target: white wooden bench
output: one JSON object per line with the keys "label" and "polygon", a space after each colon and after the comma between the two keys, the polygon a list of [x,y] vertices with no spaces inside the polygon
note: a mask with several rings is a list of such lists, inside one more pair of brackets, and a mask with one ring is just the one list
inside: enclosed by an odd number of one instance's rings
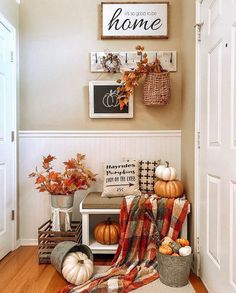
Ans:
{"label": "white wooden bench", "polygon": [[[93,230],[95,226],[99,221],[91,221],[91,217],[97,215],[97,216],[102,215],[103,219],[105,219],[112,215],[118,219],[120,212],[120,206],[122,201],[122,197],[112,198],[102,198],[100,192],[92,192],[94,193],[89,193],[81,203],[80,206],[80,212],[82,215],[82,243],[88,245],[94,254],[114,254],[116,251],[118,245],[103,245],[94,240],[93,234]],[[181,232],[181,237],[187,238],[187,218],[183,225]],[[190,206],[189,211],[190,213]],[[101,222],[101,216],[100,219]]]}

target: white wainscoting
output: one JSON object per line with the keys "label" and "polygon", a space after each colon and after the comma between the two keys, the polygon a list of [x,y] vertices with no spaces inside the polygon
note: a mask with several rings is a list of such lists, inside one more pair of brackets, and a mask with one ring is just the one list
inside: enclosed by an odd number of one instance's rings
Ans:
{"label": "white wainscoting", "polygon": [[[75,131],[19,131],[19,184],[20,226],[20,234],[21,244],[36,244],[35,239],[37,239],[37,228],[47,220],[50,216],[50,197],[45,193],[40,193],[35,190],[34,179],[28,178],[28,174],[33,171],[36,165],[41,166],[41,157],[50,154],[56,156],[60,163],[72,157],[78,152],[87,155],[86,163],[94,172],[99,174],[97,177],[97,181],[91,189],[93,191],[101,191],[103,179],[103,162],[118,161],[126,159],[147,160],[155,160],[160,159],[163,161],[168,160],[172,165],[176,167],[180,178],[181,162],[181,131],[176,130],[172,131]],[[76,193],[73,215],[74,219],[80,219],[79,208],[79,204],[88,191],[82,191]]]}

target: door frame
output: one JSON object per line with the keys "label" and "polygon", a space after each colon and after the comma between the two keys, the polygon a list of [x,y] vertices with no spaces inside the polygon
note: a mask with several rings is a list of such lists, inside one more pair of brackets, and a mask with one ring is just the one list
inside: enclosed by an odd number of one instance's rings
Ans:
{"label": "door frame", "polygon": [[[200,226],[200,194],[200,141],[201,137],[200,130],[200,100],[201,102],[200,91],[201,87],[200,86],[201,75],[200,62],[200,42],[198,39],[199,36],[198,27],[196,27],[195,40],[195,82],[195,138],[194,151],[195,155],[194,162],[195,160],[194,166],[195,170],[194,175],[194,190],[195,198],[194,215],[195,213],[194,222],[194,271],[197,276],[200,276],[200,230],[199,232]],[[201,24],[201,1],[196,1],[196,24]]]}
{"label": "door frame", "polygon": [[0,23],[10,32],[11,36],[11,50],[13,53],[13,58],[11,64],[11,72],[12,78],[11,83],[12,105],[12,111],[13,115],[12,120],[13,142],[12,141],[13,147],[13,151],[12,155],[13,159],[13,164],[12,168],[13,172],[12,176],[13,176],[12,180],[13,190],[12,197],[11,202],[12,200],[12,205],[11,209],[13,210],[15,214],[11,224],[12,228],[12,240],[11,251],[15,250],[20,244],[17,240],[17,222],[18,217],[17,202],[17,125],[18,127],[17,120],[17,95],[18,91],[17,80],[17,65],[16,61],[17,55],[17,49],[16,28],[6,19],[4,15],[0,12]]}

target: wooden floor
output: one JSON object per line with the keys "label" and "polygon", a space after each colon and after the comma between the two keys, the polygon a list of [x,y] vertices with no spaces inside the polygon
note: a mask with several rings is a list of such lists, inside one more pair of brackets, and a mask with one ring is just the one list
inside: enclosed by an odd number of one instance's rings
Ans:
{"label": "wooden floor", "polygon": [[[37,251],[37,247],[31,247],[21,247],[16,250],[5,257],[0,263],[0,293],[55,293],[61,289],[67,284],[59,274],[55,270],[51,265],[38,265]],[[199,278],[192,274],[190,280],[196,292],[203,293],[207,292],[207,291]],[[110,258],[96,257],[95,262],[96,265],[109,265],[110,261]]]}

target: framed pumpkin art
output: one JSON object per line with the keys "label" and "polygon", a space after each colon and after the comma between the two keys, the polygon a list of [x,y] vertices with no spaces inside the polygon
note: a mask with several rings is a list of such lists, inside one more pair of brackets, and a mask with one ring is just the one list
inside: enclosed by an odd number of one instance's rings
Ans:
{"label": "framed pumpkin art", "polygon": [[161,38],[165,39],[168,38],[168,18],[169,2],[102,2],[101,4],[102,14],[102,34],[101,39],[142,39]]}
{"label": "framed pumpkin art", "polygon": [[92,118],[133,118],[133,97],[130,97],[128,105],[121,110],[118,98],[117,89],[119,85],[116,81],[108,81],[89,81],[89,117]]}

